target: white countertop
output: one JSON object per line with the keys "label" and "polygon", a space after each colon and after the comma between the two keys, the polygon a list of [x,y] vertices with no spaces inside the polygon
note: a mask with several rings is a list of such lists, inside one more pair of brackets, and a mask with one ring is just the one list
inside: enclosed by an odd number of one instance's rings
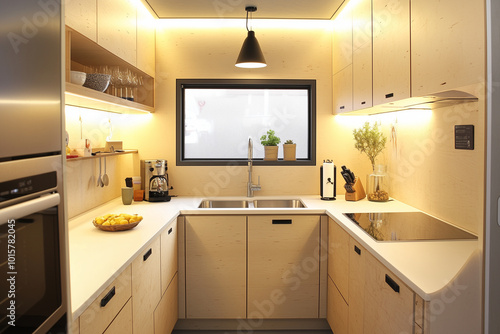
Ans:
{"label": "white countertop", "polygon": [[[397,201],[392,201],[381,203],[364,200],[353,202],[345,201],[343,196],[338,196],[336,201],[321,201],[318,196],[283,196],[282,198],[300,198],[308,208],[280,209],[273,208],[229,209],[197,209],[202,197],[175,197],[169,202],[161,203],[135,202],[131,205],[126,206],[121,203],[120,197],[74,218],[69,221],[69,244],[71,307],[75,320],[105,288],[131,263],[133,259],[145,249],[148,243],[158,236],[172,222],[181,214],[326,214],[337,222],[354,238],[406,284],[425,300],[430,300],[460,272],[470,257],[478,248],[478,241],[428,241],[376,242],[341,213],[346,212],[382,212],[419,211],[412,207]],[[114,233],[102,231],[93,226],[92,220],[96,217],[108,213],[126,213],[143,215],[144,219],[138,226],[131,230]],[[256,197],[252,199],[267,198],[281,198],[276,196],[268,197]],[[233,199],[241,197],[228,197],[225,199]]]}

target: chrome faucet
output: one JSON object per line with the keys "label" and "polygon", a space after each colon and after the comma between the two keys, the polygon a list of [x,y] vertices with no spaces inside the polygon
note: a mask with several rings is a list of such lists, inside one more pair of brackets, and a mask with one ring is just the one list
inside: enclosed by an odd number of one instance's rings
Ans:
{"label": "chrome faucet", "polygon": [[251,138],[249,138],[248,147],[248,172],[247,193],[247,197],[254,197],[253,192],[257,190],[261,190],[260,181],[260,175],[258,178],[258,184],[256,185],[252,184],[252,170],[253,150],[253,142]]}

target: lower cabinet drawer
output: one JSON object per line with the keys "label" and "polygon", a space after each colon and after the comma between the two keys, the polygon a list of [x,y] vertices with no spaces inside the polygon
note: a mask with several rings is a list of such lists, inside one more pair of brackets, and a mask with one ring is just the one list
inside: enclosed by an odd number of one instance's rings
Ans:
{"label": "lower cabinet drawer", "polygon": [[103,334],[132,334],[132,301],[130,298],[123,308],[116,317]]}
{"label": "lower cabinet drawer", "polygon": [[80,317],[80,334],[97,333],[103,333],[131,297],[131,268],[129,266],[114,280],[104,292],[100,294],[92,304],[84,311]]}

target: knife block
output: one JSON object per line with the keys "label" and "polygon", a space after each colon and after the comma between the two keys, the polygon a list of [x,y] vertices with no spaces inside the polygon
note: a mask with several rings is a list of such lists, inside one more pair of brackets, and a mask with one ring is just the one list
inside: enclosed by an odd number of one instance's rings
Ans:
{"label": "knife block", "polygon": [[355,191],[353,192],[346,192],[345,196],[345,200],[348,201],[357,201],[362,199],[366,197],[366,194],[360,179],[358,178],[360,177],[355,177],[355,180],[351,188]]}

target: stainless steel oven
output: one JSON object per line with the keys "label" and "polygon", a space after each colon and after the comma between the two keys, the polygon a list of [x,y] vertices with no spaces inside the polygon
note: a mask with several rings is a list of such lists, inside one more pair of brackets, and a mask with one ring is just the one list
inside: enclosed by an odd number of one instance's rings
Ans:
{"label": "stainless steel oven", "polygon": [[0,163],[0,333],[66,333],[67,294],[66,235],[61,183],[62,167],[61,156],[38,158]]}

